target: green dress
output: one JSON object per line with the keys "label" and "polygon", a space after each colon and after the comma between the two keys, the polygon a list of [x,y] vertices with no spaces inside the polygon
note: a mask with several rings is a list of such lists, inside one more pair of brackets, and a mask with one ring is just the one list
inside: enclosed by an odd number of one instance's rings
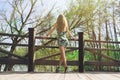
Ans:
{"label": "green dress", "polygon": [[69,44],[66,34],[66,32],[60,32],[58,35],[58,46],[62,46],[67,47],[68,43]]}

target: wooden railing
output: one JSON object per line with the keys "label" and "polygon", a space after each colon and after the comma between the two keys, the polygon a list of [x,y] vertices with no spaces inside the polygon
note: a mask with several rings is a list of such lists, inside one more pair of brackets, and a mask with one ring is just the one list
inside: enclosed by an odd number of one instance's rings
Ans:
{"label": "wooden railing", "polygon": [[[34,53],[35,47],[44,48],[42,47],[47,48],[58,48],[58,46],[38,46],[34,45],[35,41],[34,43],[35,39],[39,39],[37,38],[42,39],[44,38],[40,37],[35,37],[34,28],[30,28],[29,31],[29,37],[31,34],[31,37],[29,39],[29,44],[32,44],[30,45],[29,46],[29,51],[28,49],[29,53],[28,51],[29,55],[29,58],[30,62],[28,71],[31,71],[29,72],[34,71],[34,64],[39,65],[57,65],[58,63],[58,61],[54,60],[46,60],[44,59],[48,58],[59,55],[59,53],[58,53],[45,57],[35,60],[34,59]],[[83,43],[83,32],[79,32],[81,33],[78,33],[79,37],[78,42],[79,40],[79,47],[68,47],[66,48],[71,49],[65,52],[70,52],[74,50],[78,49],[79,54],[78,61],[68,61],[68,65],[75,65],[73,66],[77,65],[79,68],[79,72],[84,72],[84,63],[83,58],[84,54]],[[56,40],[56,38],[45,38],[48,39]]]}
{"label": "wooden railing", "polygon": [[[113,56],[117,53],[118,53],[117,57],[118,56],[120,55],[120,42],[116,41],[106,41],[92,40],[84,40],[84,44],[85,42],[84,47],[85,45],[84,50],[85,51],[89,51],[89,53],[95,57],[96,57],[96,59],[92,59],[92,60],[85,61],[85,66],[92,66],[96,67],[96,70],[101,71],[103,70],[104,72],[103,67],[107,66],[105,67],[108,68],[108,72],[110,69],[115,69],[110,71],[120,71],[119,66],[120,68],[120,57],[119,59]],[[110,52],[114,53],[112,54],[112,56]],[[86,45],[87,43],[90,45]]]}
{"label": "wooden railing", "polygon": [[[112,51],[116,52],[114,51],[120,52],[120,49],[119,48],[115,49],[101,47],[99,44],[103,44],[101,43],[108,44],[118,44],[116,45],[120,44],[120,42],[110,41],[102,41],[88,40],[84,40],[83,32],[79,32],[78,35],[78,47],[67,47],[67,49],[66,53],[69,52],[73,51],[74,50],[78,50],[78,60],[76,61],[67,61],[68,65],[74,66],[78,66],[79,73],[80,72],[84,72],[85,65],[86,66],[96,66],[100,68],[99,66],[118,66],[119,68],[120,64],[120,60],[116,59],[104,54],[98,53],[96,52],[99,51],[104,51],[109,52],[107,51]],[[33,72],[34,70],[35,65],[57,65],[59,61],[55,60],[45,60],[47,59],[55,56],[59,56],[60,54],[61,53],[57,53],[50,55],[37,59],[34,58],[35,54],[35,51],[40,49],[43,48],[58,48],[58,46],[49,46],[35,45],[36,38],[37,39],[44,39],[43,37],[37,36],[36,37],[35,29],[33,28],[29,28],[29,33],[25,35],[8,34],[4,33],[0,33],[0,36],[18,37],[19,37],[23,38],[21,39],[28,38],[28,43],[26,44],[16,44],[16,46],[28,47],[28,50],[27,57],[22,57],[8,51],[3,49],[0,46],[0,52],[14,57],[16,58],[0,57],[0,64],[10,64],[8,65],[21,64],[28,65],[28,72]],[[85,51],[89,51],[92,55],[98,56],[99,60],[88,61],[84,61],[84,55],[85,57],[84,53]],[[0,45],[6,45],[10,46],[14,44],[12,43],[7,43],[1,42]],[[84,45],[87,43],[91,43],[89,44],[93,43],[97,45],[97,46],[97,47],[93,45],[94,47]],[[45,39],[49,40],[51,40],[47,42],[50,42],[53,40],[56,40],[56,38],[53,38],[49,37]],[[109,62],[107,61],[102,61],[101,59],[102,57],[108,60],[109,60]],[[72,40],[71,38],[70,40]],[[99,46],[98,48],[98,44]]]}
{"label": "wooden railing", "polygon": [[[16,46],[19,46],[28,47],[28,56],[27,56],[28,58],[23,57],[13,54],[15,53],[11,53],[8,51],[4,50],[1,48],[0,47],[0,52],[13,56],[19,59],[6,58],[2,58],[1,56],[0,60],[0,64],[23,64],[28,65],[28,72],[33,72],[34,70],[34,66],[37,65],[57,65],[58,63],[58,61],[54,60],[46,60],[44,59],[49,58],[54,56],[58,56],[60,54],[58,53],[45,57],[35,60],[34,55],[35,57],[35,50],[38,49],[37,47],[38,47],[40,48],[39,49],[44,47],[45,48],[58,48],[58,46],[41,46],[35,45],[35,40],[39,38],[39,39],[43,39],[42,37],[34,36],[36,35],[35,30],[34,28],[29,28],[29,34],[23,35],[8,34],[0,33],[0,36],[2,36],[17,37],[28,38],[28,44],[16,44]],[[70,52],[74,50],[78,50],[79,54],[78,55],[78,61],[68,61],[68,65],[77,66],[78,66],[79,70],[78,68],[79,72],[84,72],[84,46],[83,42],[84,44],[83,37],[83,32],[79,32],[78,34],[78,38],[79,37],[77,41],[79,42],[79,43],[78,47],[68,47],[66,48],[71,49],[66,51],[66,52]],[[0,43],[0,45],[14,45],[11,43]],[[51,37],[45,39],[49,39],[56,40],[56,38],[49,38]]]}

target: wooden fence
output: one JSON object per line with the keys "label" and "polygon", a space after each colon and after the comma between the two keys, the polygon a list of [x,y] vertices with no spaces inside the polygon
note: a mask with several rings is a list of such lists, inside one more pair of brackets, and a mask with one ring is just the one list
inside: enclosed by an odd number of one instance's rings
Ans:
{"label": "wooden fence", "polygon": [[[28,44],[16,44],[16,46],[23,46],[28,47],[28,53],[27,58],[25,57],[23,57],[16,55],[15,54],[1,48],[0,47],[0,52],[5,54],[10,55],[14,57],[15,57],[15,59],[11,58],[0,57],[0,64],[6,64],[10,65],[17,64],[21,64],[28,65],[28,72],[33,72],[34,70],[34,66],[37,65],[58,65],[59,61],[53,60],[46,60],[44,59],[49,58],[55,56],[57,56],[61,53],[57,53],[46,57],[39,58],[41,59],[36,59],[34,58],[35,54],[35,48],[36,50],[38,46],[39,49],[44,47],[45,48],[58,48],[58,46],[39,46],[35,45],[36,38],[37,39],[44,39],[41,37],[36,37],[35,34],[36,36],[35,29],[33,28],[29,28],[29,32],[28,36],[26,35],[22,35],[8,34],[0,33],[0,36],[2,36],[17,37],[28,38]],[[78,50],[79,54],[78,61],[67,61],[68,65],[77,66],[78,66],[79,70],[78,68],[79,72],[84,72],[84,60],[83,62],[84,56],[84,51],[83,46],[84,48],[83,39],[83,32],[79,32],[78,34],[78,38],[79,37],[77,41],[79,42],[79,47],[68,47],[66,48],[70,49],[65,52],[70,52],[74,50]],[[0,45],[14,45],[11,43],[0,43]],[[45,38],[48,39],[56,40],[56,38]]]}
{"label": "wooden fence", "polygon": [[[93,70],[102,71],[120,71],[120,56],[119,58],[120,54],[120,42],[118,41],[107,41],[91,40],[84,40],[85,44],[84,43],[85,48],[84,46],[84,51],[86,51],[90,52],[88,53],[91,54],[94,58],[93,60],[89,60],[85,61],[85,66],[92,66],[93,68]],[[88,52],[84,52],[86,53]]]}
{"label": "wooden fence", "polygon": [[[78,35],[78,47],[67,47],[67,51],[65,52],[70,52],[74,50],[78,50],[78,60],[76,61],[67,61],[68,65],[74,66],[78,66],[78,71],[80,72],[84,72],[85,66],[92,66],[96,67],[96,70],[101,71],[102,69],[101,67],[105,66],[109,67],[112,66],[116,66],[117,68],[117,70],[120,66],[120,60],[116,58],[111,57],[110,55],[106,55],[108,53],[111,51],[120,53],[120,49],[119,46],[120,42],[110,41],[104,41],[88,40],[84,40],[83,32],[79,32]],[[1,48],[0,49],[0,53],[6,54],[12,56],[16,58],[0,57],[0,64],[9,64],[7,65],[21,64],[28,65],[28,72],[33,72],[34,70],[35,65],[58,65],[59,61],[55,60],[45,60],[47,59],[56,56],[60,55],[60,53],[56,53],[51,55],[47,55],[46,57],[43,57],[39,59],[35,59],[34,57],[35,55],[35,51],[42,48],[58,48],[58,46],[47,46],[35,45],[36,38],[37,39],[43,39],[42,37],[36,36],[35,29],[33,28],[29,28],[29,34],[23,35],[8,34],[0,33],[0,36],[6,36],[18,38],[19,37],[24,38],[28,38],[28,44],[23,44],[7,43],[0,43],[0,45],[13,45],[25,47],[28,47],[28,52],[27,57],[23,57],[16,55],[15,54]],[[86,55],[85,51],[88,51],[94,58],[94,60],[84,60],[84,58]],[[108,47],[110,45],[108,44],[118,45],[118,47],[113,49],[104,47],[104,45],[102,48],[101,44],[105,43]],[[52,38],[51,39],[50,37],[45,39],[49,40],[56,40],[56,38]],[[102,55],[102,51],[105,51],[105,54],[103,53]],[[101,59],[104,58],[104,60]],[[90,46],[91,45],[93,46]]]}

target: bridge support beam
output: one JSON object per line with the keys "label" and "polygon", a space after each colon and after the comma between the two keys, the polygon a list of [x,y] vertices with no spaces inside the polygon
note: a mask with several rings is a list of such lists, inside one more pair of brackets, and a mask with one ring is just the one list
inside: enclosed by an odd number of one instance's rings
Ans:
{"label": "bridge support beam", "polygon": [[35,29],[33,28],[29,28],[29,39],[28,43],[29,41],[28,50],[28,63],[29,61],[28,66],[28,72],[34,72],[34,56],[35,42]]}
{"label": "bridge support beam", "polygon": [[80,32],[78,33],[79,39],[78,38],[79,43],[79,47],[78,52],[79,50],[78,60],[78,62],[79,66],[78,64],[79,72],[83,73],[81,72],[84,72],[84,43],[83,36],[83,32]]}

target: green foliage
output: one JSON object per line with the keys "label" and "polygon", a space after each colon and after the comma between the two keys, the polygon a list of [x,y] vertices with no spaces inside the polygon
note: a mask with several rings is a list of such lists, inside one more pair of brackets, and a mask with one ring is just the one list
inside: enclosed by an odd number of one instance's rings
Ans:
{"label": "green foliage", "polygon": [[90,61],[94,59],[93,54],[92,54],[88,51],[83,52],[85,53],[84,56],[84,61]]}
{"label": "green foliage", "polygon": [[4,57],[8,55],[6,54],[4,54],[0,52],[0,57]]}
{"label": "green foliage", "polygon": [[23,47],[18,47],[14,52],[15,54],[20,56],[24,56],[28,53],[28,49]]}
{"label": "green foliage", "polygon": [[[38,59],[40,58],[49,56],[56,53],[59,53],[59,50],[57,49],[50,49],[43,48],[39,49],[39,50],[35,52],[35,58]],[[48,58],[51,59],[56,59],[56,57],[51,57],[53,58]],[[58,57],[58,56],[57,55],[57,57]]]}
{"label": "green foliage", "polygon": [[75,51],[67,53],[66,57],[68,58],[66,59],[71,61],[74,60],[78,60],[78,50],[75,50]]}

